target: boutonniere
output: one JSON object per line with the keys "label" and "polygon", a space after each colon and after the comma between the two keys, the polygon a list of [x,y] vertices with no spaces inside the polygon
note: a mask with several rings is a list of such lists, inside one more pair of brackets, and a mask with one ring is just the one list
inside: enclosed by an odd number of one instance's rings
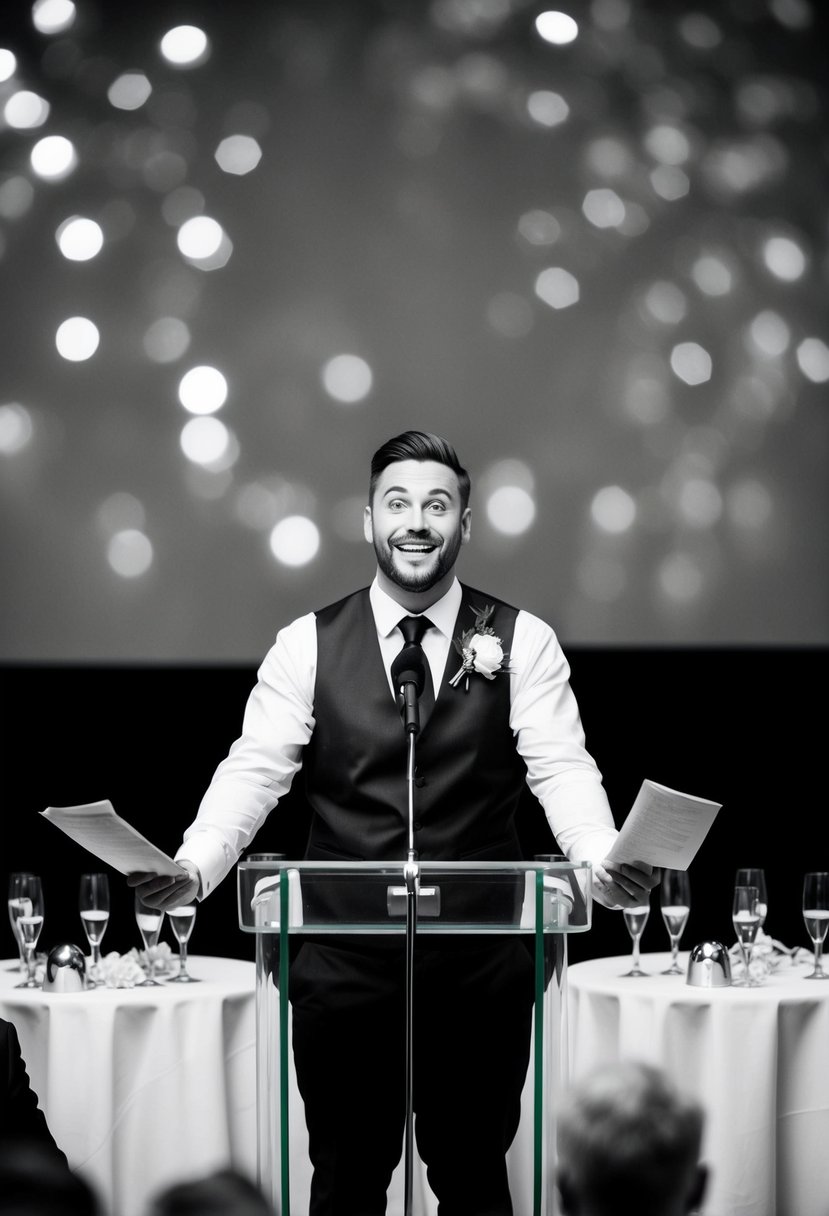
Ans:
{"label": "boutonniere", "polygon": [[462,658],[462,665],[448,683],[455,688],[465,678],[465,692],[469,687],[469,674],[477,673],[492,681],[499,672],[506,672],[505,657],[500,638],[496,636],[494,630],[488,623],[494,611],[494,606],[488,604],[482,609],[471,608],[476,613],[474,624],[452,642]]}

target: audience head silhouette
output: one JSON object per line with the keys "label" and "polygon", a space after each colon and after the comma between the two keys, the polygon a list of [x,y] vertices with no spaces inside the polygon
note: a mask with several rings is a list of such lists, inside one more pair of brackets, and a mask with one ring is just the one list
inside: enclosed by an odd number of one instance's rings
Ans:
{"label": "audience head silhouette", "polygon": [[49,1145],[39,1142],[14,1140],[0,1144],[0,1216],[100,1216],[101,1209],[96,1192],[78,1173],[72,1171],[61,1157]]}
{"label": "audience head silhouette", "polygon": [[146,1216],[275,1216],[275,1211],[259,1187],[243,1173],[229,1166],[192,1179],[187,1179],[170,1185],[159,1192],[154,1198],[147,1209]]}
{"label": "audience head silhouette", "polygon": [[596,1069],[568,1091],[559,1114],[557,1180],[563,1216],[615,1216],[622,1211],[635,1211],[638,1216],[684,1216],[700,1207],[708,1175],[700,1158],[705,1113],[695,1099],[681,1093],[661,1070],[638,1062],[625,1062]]}

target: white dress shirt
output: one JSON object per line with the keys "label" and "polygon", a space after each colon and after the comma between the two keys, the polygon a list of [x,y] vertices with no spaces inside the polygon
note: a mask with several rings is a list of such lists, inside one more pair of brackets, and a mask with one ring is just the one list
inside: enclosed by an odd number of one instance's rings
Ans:
{"label": "white dress shirt", "polygon": [[[272,809],[287,792],[302,762],[302,748],[309,742],[315,725],[313,698],[318,653],[314,613],[299,617],[281,631],[264,659],[245,709],[242,732],[218,767],[175,859],[193,861],[202,876],[201,896],[207,895],[234,865]],[[552,628],[538,618],[520,609],[507,661],[510,679],[510,721],[518,751],[527,764],[529,786],[540,801],[561,851],[572,861],[601,862],[618,835],[597,765],[586,749],[583,728],[569,680],[570,669]],[[462,597],[457,578],[445,595],[425,612],[433,626],[426,631],[422,645],[430,666],[436,697],[440,695],[440,686]],[[375,579],[369,591],[380,649],[389,679],[390,709],[396,709],[389,667],[403,642],[397,624],[408,613],[381,589]],[[602,893],[594,888],[594,896],[603,903]]]}

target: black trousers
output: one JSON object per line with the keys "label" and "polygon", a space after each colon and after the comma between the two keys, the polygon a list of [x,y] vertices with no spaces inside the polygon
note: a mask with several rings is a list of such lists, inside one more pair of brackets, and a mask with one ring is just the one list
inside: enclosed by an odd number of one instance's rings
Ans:
{"label": "black trousers", "polygon": [[[442,1216],[512,1216],[505,1156],[519,1125],[521,1095],[528,1068],[534,988],[533,964],[524,942],[503,937],[415,941],[413,1032],[413,1096],[415,1139]],[[349,943],[304,942],[291,965],[289,987],[293,1013],[293,1048],[298,1085],[304,1101],[312,1166],[310,1216],[383,1216],[390,1179],[401,1157],[405,1122],[405,945],[353,940]]]}

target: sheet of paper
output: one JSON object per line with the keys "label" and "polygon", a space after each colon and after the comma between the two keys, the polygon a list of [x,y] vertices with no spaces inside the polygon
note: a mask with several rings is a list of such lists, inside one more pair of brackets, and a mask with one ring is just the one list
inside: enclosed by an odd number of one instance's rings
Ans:
{"label": "sheet of paper", "polygon": [[62,807],[48,807],[40,813],[88,851],[123,874],[138,872],[172,875],[181,874],[181,869],[173,860],[149,841],[127,822],[116,814],[110,801],[104,800],[94,803]]}
{"label": "sheet of paper", "polygon": [[696,854],[722,805],[704,798],[684,793],[645,779],[627,817],[622,824],[619,835],[608,856],[610,863],[642,861],[658,867],[686,870]]}

